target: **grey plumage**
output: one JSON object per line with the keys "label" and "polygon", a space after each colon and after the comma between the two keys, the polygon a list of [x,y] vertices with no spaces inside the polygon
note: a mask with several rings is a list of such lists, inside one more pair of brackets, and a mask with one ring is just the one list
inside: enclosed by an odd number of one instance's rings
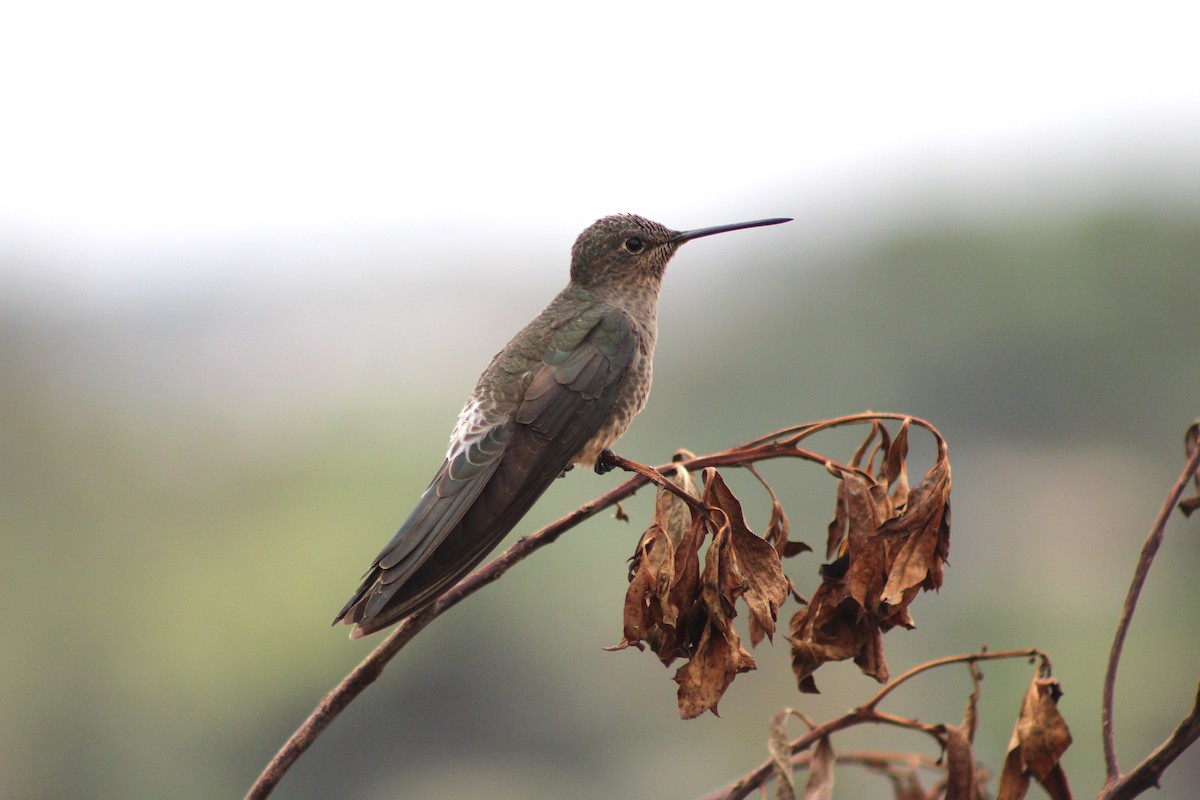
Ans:
{"label": "grey plumage", "polygon": [[659,290],[667,263],[683,241],[714,233],[787,221],[779,218],[679,233],[635,215],[617,215],[601,219],[580,234],[572,250],[571,277],[567,287],[496,355],[481,376],[454,430],[444,463],[406,521],[368,569],[362,584],[335,619],[355,626],[350,638],[360,638],[390,625],[428,603],[472,569],[504,538],[550,485],[570,465],[593,467],[600,452],[612,445],[646,403],[650,388]]}

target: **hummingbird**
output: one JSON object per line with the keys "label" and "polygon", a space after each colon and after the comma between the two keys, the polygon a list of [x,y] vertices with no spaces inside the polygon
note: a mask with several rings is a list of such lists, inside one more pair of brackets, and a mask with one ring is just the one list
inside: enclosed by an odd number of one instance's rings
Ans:
{"label": "hummingbird", "polygon": [[657,329],[658,298],[666,266],[679,247],[690,240],[734,230],[779,224],[792,220],[779,217],[678,232],[632,213],[603,217],[583,231],[573,244],[569,283],[540,314],[514,336],[485,369],[455,424],[443,464],[407,519],[369,567],[360,586],[333,621],[353,625],[352,640],[386,628],[427,605],[476,566],[510,532],[555,479],[577,465],[602,473],[608,470],[603,456],[648,402]]}

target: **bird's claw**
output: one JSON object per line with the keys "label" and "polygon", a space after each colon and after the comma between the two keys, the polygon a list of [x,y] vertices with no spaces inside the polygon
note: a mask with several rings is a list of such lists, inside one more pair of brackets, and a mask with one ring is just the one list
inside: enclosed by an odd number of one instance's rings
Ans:
{"label": "bird's claw", "polygon": [[598,475],[602,475],[606,474],[619,466],[614,461],[615,455],[611,449],[602,449],[598,455],[595,463],[594,470]]}

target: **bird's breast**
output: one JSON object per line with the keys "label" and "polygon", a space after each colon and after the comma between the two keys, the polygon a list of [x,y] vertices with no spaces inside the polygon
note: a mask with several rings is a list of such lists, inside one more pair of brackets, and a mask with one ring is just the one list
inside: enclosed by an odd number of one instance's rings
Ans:
{"label": "bird's breast", "polygon": [[572,463],[590,469],[594,467],[600,451],[610,448],[622,436],[638,413],[645,407],[649,396],[652,379],[652,362],[654,339],[650,336],[643,339],[630,365],[627,377],[618,395],[610,418],[585,445]]}

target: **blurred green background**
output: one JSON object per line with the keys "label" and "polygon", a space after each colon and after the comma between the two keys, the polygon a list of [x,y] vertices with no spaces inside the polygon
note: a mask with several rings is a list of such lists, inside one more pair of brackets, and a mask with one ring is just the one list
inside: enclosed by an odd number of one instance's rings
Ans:
{"label": "blurred green background", "polygon": [[[423,286],[398,279],[264,292],[249,283],[167,302],[61,309],[44,296],[6,303],[2,317],[4,566],[0,792],[5,797],[237,797],[320,697],[377,642],[349,642],[327,623],[436,467],[459,404],[492,351],[559,287],[569,236],[554,267],[486,274],[464,288],[454,278],[462,257],[449,245]],[[1181,433],[1200,410],[1195,348],[1200,291],[1200,216],[1195,205],[1162,208],[1143,203],[1065,203],[1053,212],[962,215],[915,186],[895,197],[903,222],[815,227],[802,206],[781,195],[770,206],[799,217],[792,225],[689,244],[672,264],[665,287],[654,397],[619,449],[629,457],[661,463],[679,446],[707,453],[784,425],[867,409],[915,413],[936,423],[950,441],[954,478],[954,540],[945,589],[913,604],[919,629],[885,637],[893,675],[930,657],[989,648],[1045,647],[1067,692],[1060,706],[1077,738],[1066,763],[1080,797],[1099,788],[1099,689],[1114,622],[1145,532],[1182,462]],[[723,719],[676,720],[671,676],[649,653],[601,651],[619,639],[625,563],[650,510],[648,494],[628,503],[631,525],[603,516],[580,527],[432,625],[327,732],[282,783],[280,798],[435,796],[692,797],[745,771],[762,760],[772,711],[794,705],[818,720],[838,714],[876,689],[850,665],[829,665],[819,672],[820,698],[795,693],[783,640],[756,652],[762,669],[739,677],[721,704]],[[1195,689],[1200,602],[1192,589],[1200,550],[1194,524],[1175,517],[1138,613],[1120,676],[1116,721],[1123,764],[1131,766],[1176,724]],[[792,463],[766,467],[793,520],[793,535],[819,546],[832,506],[832,481],[817,468]],[[1014,663],[987,666],[978,758],[998,770],[1030,668]],[[934,721],[960,719],[969,685],[964,672],[944,672],[899,693],[890,710]],[[619,477],[572,473],[519,526],[525,533],[611,486]],[[892,731],[852,731],[835,746],[930,750],[927,742]],[[1193,751],[1168,773],[1159,797],[1186,798],[1200,779],[1200,755]],[[770,507],[754,483],[731,474],[758,531]],[[806,554],[788,566],[801,592],[815,589],[817,559]],[[880,797],[885,784],[844,770],[840,780]],[[853,436],[823,441],[831,455],[847,457]]]}
{"label": "blurred green background", "polygon": [[[1145,533],[1183,462],[1182,433],[1200,413],[1200,82],[1191,5],[1151,2],[1119,11],[1087,3],[982,5],[757,3],[714,14],[693,3],[509,4],[119,3],[22,4],[0,32],[0,549],[0,798],[237,798],[322,697],[381,639],[353,642],[328,624],[438,467],[457,413],[487,359],[565,284],[570,242],[595,217],[629,210],[681,229],[778,215],[794,223],[692,242],[671,263],[664,290],[653,396],[618,451],[645,463],[725,448],[782,426],[868,410],[918,414],[948,438],[954,477],[951,563],[943,590],[913,603],[917,627],[885,638],[892,674],[940,655],[1037,646],[1050,651],[1075,741],[1065,761],[1077,797],[1094,796],[1101,783],[1099,692],[1114,625]],[[602,651],[620,639],[626,563],[652,508],[649,493],[625,504],[633,522],[594,518],[438,620],[326,732],[280,784],[277,798],[695,798],[761,763],[773,713],[790,705],[821,721],[839,715],[878,689],[849,663],[823,667],[818,697],[797,694],[782,636],[723,697],[720,718],[678,721],[671,675],[650,653]],[[1121,765],[1129,769],[1164,738],[1192,704],[1200,662],[1197,523],[1175,515],[1141,602],[1118,678],[1116,724]],[[833,508],[833,480],[812,465],[764,466],[792,519],[792,535],[819,547]],[[988,664],[976,756],[998,771],[1032,667]],[[959,722],[971,685],[963,669],[928,676],[895,695],[885,710],[934,722]],[[513,535],[553,520],[621,480],[577,471],[554,486]],[[895,731],[858,729],[836,737],[835,748],[933,751],[926,740]],[[1193,798],[1200,781],[1200,751],[1190,751],[1166,775],[1157,799]],[[890,796],[884,780],[849,767],[837,772],[839,798]],[[729,471],[755,531],[765,529],[770,505],[755,481]],[[816,588],[818,558],[804,554],[787,566],[802,593]],[[846,459],[858,433],[812,443]],[[928,467],[929,441],[916,439],[911,470]]]}

